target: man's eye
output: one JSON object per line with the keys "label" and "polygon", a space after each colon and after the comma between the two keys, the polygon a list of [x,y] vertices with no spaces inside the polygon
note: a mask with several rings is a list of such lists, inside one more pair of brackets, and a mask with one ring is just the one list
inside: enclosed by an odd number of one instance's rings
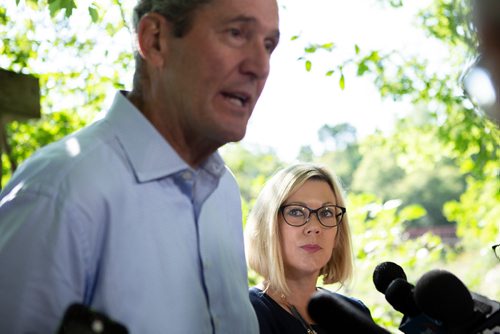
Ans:
{"label": "man's eye", "polygon": [[242,30],[237,28],[230,28],[229,30],[229,34],[234,37],[239,37],[243,35]]}
{"label": "man's eye", "polygon": [[265,43],[265,47],[268,52],[271,53],[273,52],[276,46],[276,43],[272,41],[266,41]]}

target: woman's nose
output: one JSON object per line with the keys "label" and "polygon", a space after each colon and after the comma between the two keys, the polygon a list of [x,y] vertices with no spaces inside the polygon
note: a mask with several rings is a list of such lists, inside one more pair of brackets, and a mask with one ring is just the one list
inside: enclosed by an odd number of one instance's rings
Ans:
{"label": "woman's nose", "polygon": [[320,232],[321,228],[321,224],[318,217],[317,218],[317,214],[311,214],[306,224],[305,225],[305,233],[307,234],[316,233],[316,234]]}

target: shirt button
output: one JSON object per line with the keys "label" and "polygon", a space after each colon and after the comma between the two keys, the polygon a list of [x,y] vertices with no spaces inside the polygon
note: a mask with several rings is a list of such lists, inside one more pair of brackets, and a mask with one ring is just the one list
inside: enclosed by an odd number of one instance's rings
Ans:
{"label": "shirt button", "polygon": [[192,179],[192,173],[189,171],[185,171],[187,172],[182,173],[182,178],[186,181],[188,181]]}

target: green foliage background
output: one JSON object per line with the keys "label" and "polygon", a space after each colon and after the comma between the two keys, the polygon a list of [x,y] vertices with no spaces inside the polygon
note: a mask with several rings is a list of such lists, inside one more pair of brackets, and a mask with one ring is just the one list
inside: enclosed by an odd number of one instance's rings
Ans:
{"label": "green foliage background", "polygon": [[[352,55],[323,69],[326,75],[337,82],[342,90],[349,84],[349,76],[354,75],[374,83],[383,99],[411,102],[414,108],[413,114],[400,119],[393,133],[376,133],[366,138],[357,138],[355,129],[348,124],[326,125],[317,131],[327,150],[318,156],[307,146],[301,149],[298,159],[323,163],[336,172],[348,190],[348,210],[353,231],[356,269],[356,277],[349,286],[333,287],[362,299],[369,306],[376,321],[396,333],[400,317],[373,287],[371,276],[376,265],[383,261],[394,261],[404,268],[410,281],[414,282],[427,270],[444,267],[459,276],[471,290],[484,294],[493,299],[500,300],[500,266],[490,249],[492,243],[500,241],[500,161],[498,157],[500,130],[479,114],[462,92],[459,80],[465,63],[474,56],[475,41],[472,28],[466,19],[469,11],[467,0],[435,0],[417,15],[416,20],[427,34],[450,50],[447,66],[437,72],[429,70],[427,60],[405,54],[403,50],[367,50],[353,41]],[[7,125],[8,140],[12,149],[11,156],[2,155],[2,185],[7,182],[14,167],[39,148],[89,123],[106,105],[115,89],[129,89],[134,65],[128,20],[134,1],[103,0],[98,2],[65,0],[18,0],[0,4],[0,67],[38,76],[41,88],[42,119],[25,122],[12,122]],[[223,155],[238,179],[242,192],[244,220],[258,193],[268,177],[284,164],[272,150],[258,150],[231,143],[222,149]],[[429,232],[416,239],[409,239],[408,228],[435,226],[456,226],[457,243],[449,244]],[[336,53],[334,40],[327,43],[310,42],[304,49],[304,56],[297,61],[304,63],[305,71],[312,71],[317,52]],[[381,5],[396,8],[405,6],[404,1],[377,0]],[[260,279],[251,272],[250,284]],[[292,42],[301,38],[295,35]]]}

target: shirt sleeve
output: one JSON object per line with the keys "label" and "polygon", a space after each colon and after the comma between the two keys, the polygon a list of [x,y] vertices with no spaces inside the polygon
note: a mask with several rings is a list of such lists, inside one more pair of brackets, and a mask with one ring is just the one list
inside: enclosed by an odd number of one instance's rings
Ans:
{"label": "shirt sleeve", "polygon": [[10,194],[4,194],[0,206],[0,333],[55,333],[67,307],[73,302],[82,302],[85,295],[87,258],[85,248],[85,236],[82,226],[83,217],[66,203],[57,200],[57,196],[42,192],[20,191],[16,193],[11,190]]}

